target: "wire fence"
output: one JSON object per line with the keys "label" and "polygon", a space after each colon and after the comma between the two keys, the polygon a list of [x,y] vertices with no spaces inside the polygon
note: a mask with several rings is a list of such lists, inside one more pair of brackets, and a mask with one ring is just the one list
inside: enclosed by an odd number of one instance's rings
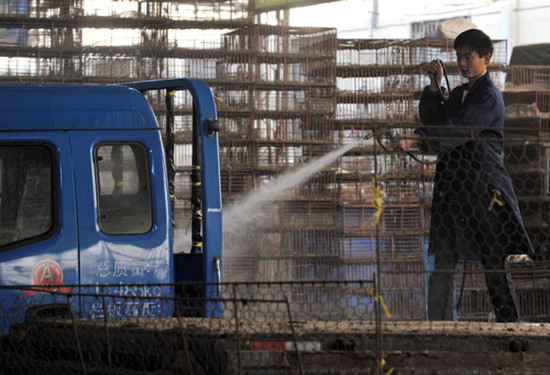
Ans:
{"label": "wire fence", "polygon": [[[547,367],[550,326],[543,324],[502,324],[475,322],[429,322],[422,320],[395,320],[383,294],[379,294],[374,280],[331,282],[296,282],[199,284],[56,286],[3,287],[0,314],[3,331],[0,373],[9,374],[220,374],[478,374],[544,374]],[[476,277],[476,270],[470,270],[468,277]],[[521,274],[535,275],[522,268]],[[482,362],[483,355],[491,359]]]}
{"label": "wire fence", "polygon": [[[33,373],[39,370],[57,374],[65,368],[68,373],[119,373],[123,370],[129,373],[143,373],[163,370],[167,373],[224,374],[262,373],[263,369],[269,369],[270,373],[304,373],[305,369],[300,356],[303,350],[312,351],[325,349],[326,345],[337,345],[344,329],[349,337],[362,334],[371,335],[376,331],[375,302],[377,298],[372,280],[346,283],[235,283],[219,285],[197,284],[155,285],[129,285],[21,287],[2,288],[3,300],[0,310],[4,332],[2,347],[5,361],[2,368],[9,373]],[[217,295],[207,299],[208,288],[214,288]]]}

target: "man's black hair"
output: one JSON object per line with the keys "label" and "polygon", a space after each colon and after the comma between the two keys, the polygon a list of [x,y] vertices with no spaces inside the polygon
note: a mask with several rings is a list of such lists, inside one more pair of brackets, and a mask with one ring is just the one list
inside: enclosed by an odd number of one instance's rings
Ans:
{"label": "man's black hair", "polygon": [[483,57],[489,54],[493,55],[493,44],[489,36],[482,31],[478,29],[470,29],[463,32],[456,37],[454,41],[454,49],[456,50],[463,46],[469,46],[474,51],[478,53],[479,57]]}

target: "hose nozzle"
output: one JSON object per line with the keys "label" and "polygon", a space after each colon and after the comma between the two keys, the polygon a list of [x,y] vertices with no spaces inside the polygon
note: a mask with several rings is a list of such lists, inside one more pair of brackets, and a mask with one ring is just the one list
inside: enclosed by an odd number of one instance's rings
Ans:
{"label": "hose nozzle", "polygon": [[393,141],[395,138],[390,128],[385,127],[381,127],[372,131],[363,138],[366,140],[370,139],[374,137],[379,138],[384,137],[388,138]]}

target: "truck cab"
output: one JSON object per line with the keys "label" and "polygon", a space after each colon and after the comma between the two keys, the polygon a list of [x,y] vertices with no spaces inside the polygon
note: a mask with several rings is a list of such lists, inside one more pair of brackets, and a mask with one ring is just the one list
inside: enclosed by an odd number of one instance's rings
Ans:
{"label": "truck cab", "polygon": [[[190,79],[136,82],[126,85],[0,85],[0,286],[0,310],[13,312],[8,321],[16,321],[35,309],[68,304],[82,317],[159,317],[173,314],[173,304],[164,302],[176,294],[175,282],[189,280],[220,284],[221,232],[221,203],[216,129],[212,125],[216,116],[213,96],[203,81]],[[172,236],[172,193],[161,129],[144,93],[149,90],[165,90],[170,94],[179,89],[189,89],[194,99],[193,119],[197,132],[197,150],[203,188],[200,201],[204,213],[199,231],[204,243],[194,254],[180,254],[176,270]],[[200,297],[215,297],[219,292],[219,286],[202,288]],[[201,306],[201,315],[217,315],[215,304]],[[111,298],[94,298],[93,294],[115,296]]]}

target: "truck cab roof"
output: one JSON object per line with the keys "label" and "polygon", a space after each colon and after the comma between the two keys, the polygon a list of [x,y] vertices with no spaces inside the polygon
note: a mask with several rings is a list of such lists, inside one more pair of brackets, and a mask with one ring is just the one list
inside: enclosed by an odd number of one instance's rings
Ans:
{"label": "truck cab roof", "polygon": [[27,130],[79,130],[102,129],[159,129],[154,114],[143,95],[139,91],[124,85],[74,84],[1,84],[0,92],[0,131]]}

